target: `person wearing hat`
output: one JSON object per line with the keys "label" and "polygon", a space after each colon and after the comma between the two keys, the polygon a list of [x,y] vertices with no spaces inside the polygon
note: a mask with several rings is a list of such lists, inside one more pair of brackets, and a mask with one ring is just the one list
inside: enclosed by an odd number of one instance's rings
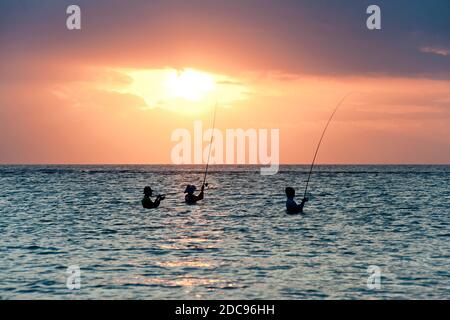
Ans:
{"label": "person wearing hat", "polygon": [[160,201],[163,200],[164,200],[165,196],[163,195],[158,195],[153,203],[150,197],[152,196],[153,191],[150,186],[146,186],[145,188],[144,186],[144,197],[142,200],[142,204],[143,208],[148,209],[156,208],[160,205]]}
{"label": "person wearing hat", "polygon": [[194,204],[198,201],[203,199],[204,197],[204,185],[202,185],[201,190],[201,191],[197,196],[193,194],[196,190],[196,187],[193,185],[187,185],[186,189],[185,189],[184,193],[186,193],[185,198],[185,202],[188,204]]}
{"label": "person wearing hat", "polygon": [[292,214],[303,213],[303,208],[308,199],[307,197],[304,198],[300,204],[297,204],[294,199],[295,195],[295,189],[291,187],[286,187],[285,191],[287,199],[286,204],[287,214]]}

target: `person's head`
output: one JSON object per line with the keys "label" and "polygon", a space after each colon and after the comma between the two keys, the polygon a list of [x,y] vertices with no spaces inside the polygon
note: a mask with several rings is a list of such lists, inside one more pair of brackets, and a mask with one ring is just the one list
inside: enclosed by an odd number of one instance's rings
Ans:
{"label": "person's head", "polygon": [[286,187],[285,191],[287,198],[290,198],[291,199],[295,197],[295,189],[291,187]]}
{"label": "person's head", "polygon": [[144,195],[147,196],[152,196],[152,190],[150,186],[145,186],[144,189]]}
{"label": "person's head", "polygon": [[193,185],[187,185],[185,190],[184,193],[186,193],[190,195],[191,195],[196,191],[196,187]]}

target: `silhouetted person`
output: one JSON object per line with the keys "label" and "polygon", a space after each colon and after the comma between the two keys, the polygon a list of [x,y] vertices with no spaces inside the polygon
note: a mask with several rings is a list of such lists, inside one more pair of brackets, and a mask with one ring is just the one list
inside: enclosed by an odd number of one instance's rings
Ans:
{"label": "silhouetted person", "polygon": [[158,195],[153,203],[150,197],[152,196],[153,191],[150,186],[146,186],[145,188],[144,186],[144,197],[142,200],[142,206],[147,209],[157,208],[160,204],[160,200],[164,200],[165,196],[163,195]]}
{"label": "silhouetted person", "polygon": [[285,191],[287,199],[286,204],[287,213],[290,214],[294,214],[301,213],[303,212],[303,208],[305,204],[308,200],[307,196],[302,200],[300,204],[298,204],[294,201],[295,193],[295,189],[291,187],[286,187]]}
{"label": "silhouetted person", "polygon": [[185,202],[188,204],[194,204],[198,201],[203,199],[204,197],[204,185],[202,185],[201,190],[201,191],[197,196],[193,194],[196,190],[196,187],[193,185],[187,185],[186,189],[185,189],[184,193],[186,193],[185,198]]}

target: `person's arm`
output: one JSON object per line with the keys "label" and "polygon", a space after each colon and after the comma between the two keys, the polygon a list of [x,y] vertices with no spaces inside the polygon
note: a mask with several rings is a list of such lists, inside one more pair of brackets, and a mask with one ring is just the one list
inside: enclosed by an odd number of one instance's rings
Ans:
{"label": "person's arm", "polygon": [[299,205],[298,203],[298,209],[301,213],[303,210],[303,208],[305,204],[308,200],[307,196],[305,199],[304,197]]}
{"label": "person's arm", "polygon": [[202,200],[204,197],[204,184],[201,188],[201,193],[200,191],[199,195],[196,196],[196,201]]}

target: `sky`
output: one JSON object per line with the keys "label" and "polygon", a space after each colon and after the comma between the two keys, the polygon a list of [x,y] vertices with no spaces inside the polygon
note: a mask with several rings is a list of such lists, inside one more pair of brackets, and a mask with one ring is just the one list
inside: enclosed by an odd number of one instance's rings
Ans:
{"label": "sky", "polygon": [[[280,162],[288,164],[309,163],[325,123],[339,100],[348,93],[353,92],[341,106],[327,132],[316,163],[387,164],[450,163],[450,0],[427,2],[420,0],[373,1],[357,0],[333,1],[313,0],[177,1],[59,0],[23,1],[2,0],[0,4],[0,163],[117,164],[172,164],[171,151],[176,143],[170,139],[175,130],[185,128],[193,132],[194,121],[202,121],[205,128],[210,127],[214,106],[217,101],[216,127],[223,132],[227,129],[280,129]],[[66,9],[71,3],[81,7],[81,30],[68,30]],[[373,3],[381,8],[381,30],[367,30],[367,7]]]}

